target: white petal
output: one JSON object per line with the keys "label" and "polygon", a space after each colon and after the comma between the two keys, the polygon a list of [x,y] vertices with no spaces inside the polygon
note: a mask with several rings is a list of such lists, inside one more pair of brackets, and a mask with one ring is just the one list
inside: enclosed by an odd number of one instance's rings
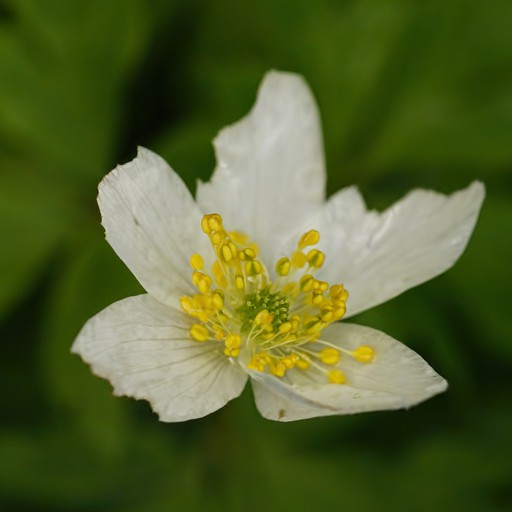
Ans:
{"label": "white petal", "polygon": [[113,385],[115,394],[148,400],[162,421],[170,422],[183,421],[204,416],[215,411],[240,394],[248,378],[238,365],[232,365],[219,350],[218,343],[211,342],[199,343],[191,340],[187,333],[191,323],[186,315],[156,301],[147,294],[125,299],[113,304],[88,321],[75,341],[72,350],[89,363],[96,374],[109,380]]}
{"label": "white petal", "polygon": [[172,305],[171,298],[176,296],[176,289],[183,293],[192,290],[188,261],[193,252],[208,252],[207,241],[200,228],[201,213],[183,182],[162,158],[146,149],[140,147],[137,156],[132,162],[119,166],[106,176],[100,184],[98,200],[107,240],[146,290],[160,301]]}
{"label": "white petal", "polygon": [[384,333],[373,329],[352,324],[337,323],[323,331],[322,339],[347,350],[352,350],[362,345],[367,345],[375,349],[375,359],[369,363],[359,363],[350,356],[343,354],[337,366],[347,376],[347,384],[325,384],[325,375],[320,372],[312,375],[315,380],[311,380],[311,370],[302,373],[298,368],[288,372],[283,380],[268,374],[252,372],[254,394],[257,406],[263,416],[271,420],[290,421],[320,416],[347,414],[371,411],[405,408],[415,405],[445,390],[447,386],[446,381],[440,376],[416,353]]}
{"label": "white petal", "polygon": [[448,196],[428,190],[415,190],[382,214],[366,210],[363,199],[355,188],[342,189],[328,201],[322,216],[316,223],[316,228],[320,230],[322,237],[319,247],[326,251],[327,259],[319,277],[329,282],[342,282],[351,294],[347,303],[347,317],[393,298],[406,290],[430,279],[445,271],[453,265],[463,252],[475,225],[485,193],[483,185],[477,181],[466,188]]}
{"label": "white petal", "polygon": [[313,97],[305,81],[298,75],[273,71],[267,74],[260,87],[256,103],[248,115],[237,123],[222,130],[214,141],[217,158],[217,166],[210,183],[198,183],[197,200],[205,212],[217,212],[223,215],[227,227],[248,233],[261,246],[264,254],[276,238],[302,224],[309,214],[322,204],[324,197],[325,177],[322,136],[318,111]]}

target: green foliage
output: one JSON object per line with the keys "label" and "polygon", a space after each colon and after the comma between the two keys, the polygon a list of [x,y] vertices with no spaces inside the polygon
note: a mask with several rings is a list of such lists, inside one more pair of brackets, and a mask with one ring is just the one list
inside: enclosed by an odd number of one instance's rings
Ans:
{"label": "green foliage", "polygon": [[[0,329],[3,346],[0,375],[3,392],[0,413],[0,510],[30,511],[305,510],[511,510],[510,488],[512,332],[510,318],[512,193],[512,8],[506,0],[453,2],[305,1],[251,1],[35,0],[0,1],[0,286]],[[68,351],[85,320],[113,301],[142,291],[103,239],[95,202],[97,181],[119,162],[132,158],[137,144],[148,146],[165,156],[193,190],[196,178],[207,179],[215,163],[210,141],[218,129],[247,113],[263,73],[272,67],[303,73],[319,101],[324,128],[330,192],[348,184],[358,183],[372,207],[385,207],[412,187],[429,187],[448,192],[479,178],[486,183],[488,195],[476,232],[460,262],[448,274],[360,316],[357,321],[384,330],[424,355],[451,383],[448,393],[410,411],[327,418],[282,425],[260,419],[249,391],[215,415],[193,422],[173,425],[159,423],[147,404],[113,396],[109,384],[93,376],[88,367]]]}

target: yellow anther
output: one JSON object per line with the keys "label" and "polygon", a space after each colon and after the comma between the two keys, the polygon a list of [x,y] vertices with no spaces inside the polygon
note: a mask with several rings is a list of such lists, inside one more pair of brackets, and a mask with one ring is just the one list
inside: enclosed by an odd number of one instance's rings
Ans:
{"label": "yellow anther", "polygon": [[225,340],[225,344],[226,348],[238,348],[240,347],[242,342],[241,337],[240,335],[232,333],[231,333],[226,336]]}
{"label": "yellow anther", "polygon": [[279,327],[279,332],[284,334],[290,332],[292,328],[292,323],[290,322],[283,322]]}
{"label": "yellow anther", "polygon": [[237,252],[236,248],[233,243],[225,242],[220,246],[219,255],[222,259],[224,262],[228,263],[234,259],[235,257],[236,259]]}
{"label": "yellow anther", "polygon": [[337,307],[333,309],[333,313],[335,321],[336,320],[340,320],[344,315],[346,311],[346,309],[343,305],[343,307]]}
{"label": "yellow anther", "polygon": [[320,291],[313,291],[311,302],[316,306],[320,306],[324,301],[323,293]]}
{"label": "yellow anther", "polygon": [[335,317],[334,312],[332,308],[328,309],[329,308],[323,308],[320,313],[320,317],[324,322],[328,323],[333,321]]}
{"label": "yellow anther", "polygon": [[340,357],[340,353],[337,349],[329,347],[322,349],[319,354],[321,361],[325,364],[329,365],[333,365],[337,363],[339,361]]}
{"label": "yellow anther", "polygon": [[300,369],[303,370],[307,370],[310,366],[311,364],[309,360],[306,356],[302,355],[300,355],[297,360],[295,366]]}
{"label": "yellow anther", "polygon": [[212,304],[215,308],[216,310],[220,310],[223,307],[224,303],[224,295],[222,291],[218,289],[215,289],[213,293],[211,298]]}
{"label": "yellow anther", "polygon": [[245,281],[243,275],[239,274],[238,273],[235,277],[235,287],[239,290],[243,290],[245,286]]}
{"label": "yellow anther", "polygon": [[213,313],[209,311],[205,310],[200,310],[193,316],[196,316],[200,321],[205,323],[208,322],[213,315]]}
{"label": "yellow anther", "polygon": [[182,296],[181,298],[180,296],[180,304],[183,311],[188,314],[192,316],[194,316],[198,308],[198,306],[196,302],[190,297],[186,296]]}
{"label": "yellow anther", "polygon": [[282,358],[281,357],[281,361],[287,369],[292,369],[295,365],[299,357],[295,354],[291,354]]}
{"label": "yellow anther", "polygon": [[300,288],[300,290],[306,293],[312,290],[313,289],[314,281],[315,281],[312,275],[308,274],[305,274],[300,280],[299,284]]}
{"label": "yellow anther", "polygon": [[337,369],[333,369],[328,372],[328,381],[331,383],[338,384],[342,384],[346,383],[346,378],[345,374],[341,371]]}
{"label": "yellow anther", "polygon": [[251,248],[247,248],[240,252],[239,256],[242,261],[244,261],[253,260],[256,256],[256,251]]}
{"label": "yellow anther", "polygon": [[278,377],[282,377],[285,375],[287,368],[284,363],[280,360],[278,360],[278,361],[274,363],[270,362],[270,369],[272,374]]}
{"label": "yellow anther", "polygon": [[239,252],[237,246],[231,241],[229,241],[228,244],[232,253],[235,258],[237,257]]}
{"label": "yellow anther", "polygon": [[222,219],[220,215],[215,213],[211,214],[204,215],[201,222],[201,226],[204,233],[209,234],[213,232],[218,231],[222,228]]}
{"label": "yellow anther", "polygon": [[191,337],[197,341],[202,342],[207,340],[211,337],[210,336],[208,329],[203,325],[199,324],[194,324],[189,330]]}
{"label": "yellow anther", "polygon": [[329,284],[326,282],[318,280],[315,279],[313,283],[313,288],[316,290],[323,292],[327,291],[329,288]]}
{"label": "yellow anther", "polygon": [[225,231],[221,229],[221,230],[213,232],[210,236],[210,240],[214,246],[218,246],[222,244],[224,241],[228,239],[228,235]]}
{"label": "yellow anther", "polygon": [[224,350],[224,355],[225,355],[229,357],[237,357],[240,353],[240,349],[238,348],[227,348],[227,346]]}
{"label": "yellow anther", "polygon": [[330,295],[333,300],[346,301],[348,298],[348,294],[347,290],[345,290],[344,286],[339,284],[337,284],[330,287]]}
{"label": "yellow anther", "polygon": [[368,363],[372,361],[374,357],[375,353],[374,349],[370,347],[365,345],[361,345],[356,349],[352,352],[353,357],[359,362],[364,363]]}
{"label": "yellow anther", "polygon": [[268,310],[265,309],[259,312],[258,312],[254,319],[254,323],[257,325],[263,325],[263,326],[271,324],[274,318],[274,314],[270,314]]}
{"label": "yellow anther", "polygon": [[311,249],[306,256],[306,259],[310,266],[318,269],[322,266],[325,260],[325,254],[322,252],[316,249]]}
{"label": "yellow anther", "polygon": [[197,287],[200,292],[204,294],[208,292],[211,286],[212,282],[209,276],[198,271],[195,271],[192,276],[192,280],[193,284]]}
{"label": "yellow anther", "polygon": [[263,268],[261,263],[257,260],[253,260],[251,261],[247,261],[245,264],[245,271],[248,276],[255,276],[260,274],[263,272]]}
{"label": "yellow anther", "polygon": [[250,370],[260,371],[260,372],[264,371],[265,366],[255,357],[251,359],[247,365],[247,368]]}
{"label": "yellow anther", "polygon": [[217,329],[219,330],[216,330],[214,335],[216,339],[220,340],[224,340],[226,336],[226,332],[221,329]]}
{"label": "yellow anther", "polygon": [[295,251],[292,255],[291,264],[293,267],[298,268],[303,268],[306,263],[306,256],[303,252],[299,251]]}
{"label": "yellow anther", "polygon": [[291,268],[291,264],[289,258],[285,257],[279,259],[276,264],[275,267],[276,271],[279,276],[285,276],[289,274]]}
{"label": "yellow anther", "polygon": [[266,353],[260,352],[251,358],[250,362],[248,363],[247,368],[250,369],[262,372],[265,369],[266,365],[270,363],[270,357]]}
{"label": "yellow anther", "polygon": [[193,254],[190,259],[190,263],[191,267],[195,270],[199,270],[203,269],[204,263],[202,256],[198,254]]}
{"label": "yellow anther", "polygon": [[315,245],[319,242],[320,238],[320,235],[318,231],[314,230],[310,230],[302,235],[299,241],[298,246],[300,249],[306,248],[304,247]]}
{"label": "yellow anther", "polygon": [[298,315],[294,315],[290,318],[291,328],[290,332],[292,333],[296,333],[298,329],[300,322],[300,318]]}

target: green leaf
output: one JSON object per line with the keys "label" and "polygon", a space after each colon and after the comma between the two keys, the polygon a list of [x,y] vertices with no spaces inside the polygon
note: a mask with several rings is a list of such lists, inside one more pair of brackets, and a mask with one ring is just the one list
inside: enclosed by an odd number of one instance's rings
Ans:
{"label": "green leaf", "polygon": [[512,205],[508,196],[498,195],[495,190],[490,190],[482,209],[481,216],[473,236],[465,253],[453,271],[447,277],[455,283],[458,296],[465,306],[471,319],[469,327],[474,329],[474,337],[484,352],[491,351],[497,356],[505,358],[509,363],[512,359],[512,325],[510,321],[510,291],[512,287],[512,275],[509,269],[512,256],[512,238],[508,235],[512,221]]}
{"label": "green leaf", "polygon": [[59,243],[63,238],[69,223],[74,217],[69,194],[65,188],[53,185],[25,167],[22,162],[0,157],[0,166],[3,172],[0,176],[0,240],[2,240],[2,249],[0,253],[0,267],[2,271],[2,278],[0,282],[0,318],[13,307],[38,279],[45,265],[56,250]]}
{"label": "green leaf", "polygon": [[125,81],[140,59],[149,35],[151,17],[141,1],[82,1],[69,3],[52,0],[21,0],[12,5],[14,13],[12,20],[0,26],[0,131],[4,143],[14,151],[53,163],[52,172],[76,185],[91,176],[96,180],[106,168],[112,153],[114,139],[120,123],[119,109],[126,85]]}

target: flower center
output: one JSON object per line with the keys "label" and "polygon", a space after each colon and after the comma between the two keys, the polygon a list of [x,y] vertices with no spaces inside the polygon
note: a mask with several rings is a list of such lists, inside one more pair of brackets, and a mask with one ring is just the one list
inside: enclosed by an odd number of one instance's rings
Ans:
{"label": "flower center", "polygon": [[325,260],[325,254],[314,247],[321,239],[317,230],[310,230],[301,236],[293,253],[278,260],[275,266],[276,279],[272,281],[266,267],[258,258],[259,249],[246,235],[236,232],[225,232],[220,214],[210,214],[203,217],[201,227],[210,240],[216,259],[211,269],[211,275],[205,271],[203,257],[194,253],[189,260],[193,270],[192,281],[199,292],[191,296],[182,296],[180,301],[183,311],[198,321],[189,330],[191,338],[198,342],[213,342],[231,362],[241,358],[248,369],[261,372],[269,372],[281,378],[293,367],[304,371],[310,369],[323,372],[331,383],[344,384],[347,377],[336,367],[343,351],[363,364],[373,360],[375,350],[363,345],[351,352],[319,339],[322,330],[330,324],[341,319],[345,313],[348,293],[341,284],[330,285],[315,278],[316,271],[321,268]]}
{"label": "flower center", "polygon": [[246,302],[235,311],[239,315],[241,322],[241,332],[245,334],[249,332],[253,326],[257,316],[265,310],[273,319],[271,323],[273,330],[278,329],[280,326],[288,321],[290,305],[288,299],[280,293],[271,293],[269,287],[263,290],[247,296]]}

